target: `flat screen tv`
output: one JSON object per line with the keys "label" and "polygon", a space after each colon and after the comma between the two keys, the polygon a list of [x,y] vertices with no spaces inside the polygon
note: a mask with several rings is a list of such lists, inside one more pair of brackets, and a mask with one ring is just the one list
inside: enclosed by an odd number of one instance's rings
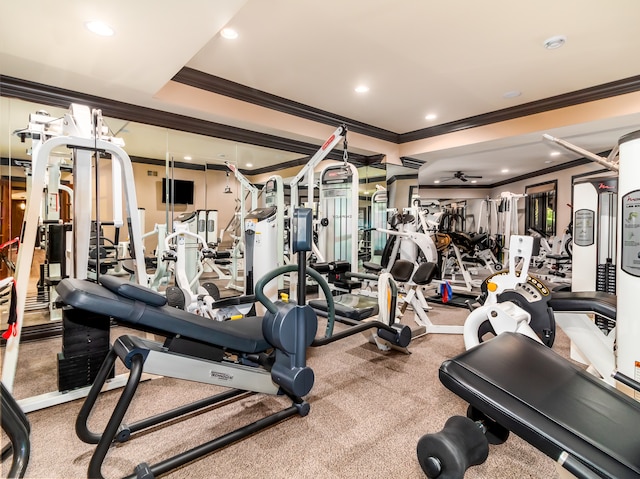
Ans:
{"label": "flat screen tv", "polygon": [[194,181],[188,180],[171,180],[163,177],[162,184],[162,201],[164,204],[167,200],[167,191],[168,193],[168,201],[177,204],[194,204]]}

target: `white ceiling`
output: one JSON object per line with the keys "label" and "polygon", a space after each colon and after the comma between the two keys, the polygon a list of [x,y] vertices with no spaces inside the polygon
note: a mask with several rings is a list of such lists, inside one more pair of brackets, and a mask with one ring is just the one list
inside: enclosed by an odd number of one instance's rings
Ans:
{"label": "white ceiling", "polygon": [[[507,0],[440,2],[432,0],[316,0],[189,0],[181,3],[170,0],[109,1],[69,0],[58,2],[35,0],[0,2],[0,65],[2,74],[93,95],[291,138],[300,136],[274,125],[258,125],[251,117],[233,118],[159,100],[155,94],[185,66],[328,112],[397,133],[404,133],[511,107],[638,75],[637,53],[640,49],[639,0],[535,0],[515,2]],[[538,133],[413,156],[428,162],[421,172],[421,181],[428,182],[457,170],[483,175],[482,184],[501,180],[498,171],[506,165],[514,176],[547,167],[551,146],[542,142]],[[640,113],[549,132],[597,153],[610,149],[620,135],[640,128]],[[117,32],[112,38],[93,37],[83,26],[84,20],[105,19]],[[557,50],[544,50],[543,40],[555,35],[566,35],[567,45]],[[241,36],[233,42],[223,39],[218,32],[226,25],[235,28]],[[354,93],[354,86],[366,82],[371,89],[365,96]],[[277,163],[274,152],[269,152],[261,165]],[[502,94],[518,89],[522,95],[506,100]],[[207,142],[207,154],[216,158],[218,149]],[[554,160],[555,164],[577,157],[567,154]],[[427,112],[439,115],[435,121],[424,120]],[[320,145],[324,138],[307,139]]]}

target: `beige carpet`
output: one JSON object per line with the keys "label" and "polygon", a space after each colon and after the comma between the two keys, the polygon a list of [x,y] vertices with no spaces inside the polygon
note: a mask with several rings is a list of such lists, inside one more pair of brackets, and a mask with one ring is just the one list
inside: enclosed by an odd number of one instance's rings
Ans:
{"label": "beige carpet", "polygon": [[[454,335],[432,335],[416,339],[410,346],[411,354],[378,351],[362,334],[323,347],[309,350],[309,363],[316,375],[316,382],[308,398],[312,410],[307,417],[294,417],[269,429],[186,466],[167,477],[178,478],[364,478],[425,478],[416,459],[416,443],[423,434],[439,430],[450,415],[465,413],[467,405],[440,384],[436,373],[441,362],[463,350],[462,336]],[[138,463],[145,461],[151,464],[290,405],[285,398],[254,395],[226,407],[211,410],[137,436],[130,441],[111,448],[103,469],[103,476],[111,478],[131,474]],[[82,401],[79,400],[28,414],[32,427],[32,451],[27,478],[84,478],[94,446],[84,444],[75,435],[74,422]],[[468,471],[466,478],[558,478],[554,462],[513,435],[503,446],[492,446],[488,462]],[[136,401],[127,418],[130,422],[211,394],[222,389],[163,377],[140,384]],[[60,339],[21,345],[19,370],[14,390],[16,397],[23,398],[53,390],[56,385],[55,355],[60,347]],[[120,391],[102,393],[98,409],[90,421],[96,431],[104,424]],[[438,305],[430,314],[433,321],[462,324],[466,311]],[[566,356],[568,340],[560,332],[555,349]],[[5,476],[9,465],[3,464],[2,472]],[[122,331],[113,330],[112,339]]]}

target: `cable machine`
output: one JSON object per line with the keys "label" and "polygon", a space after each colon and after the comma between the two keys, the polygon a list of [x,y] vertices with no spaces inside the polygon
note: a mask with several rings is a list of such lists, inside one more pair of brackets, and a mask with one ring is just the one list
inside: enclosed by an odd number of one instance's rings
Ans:
{"label": "cable machine", "polygon": [[372,194],[371,199],[370,249],[370,257],[369,261],[375,263],[380,263],[387,238],[387,234],[378,230],[387,228],[388,214],[387,209],[388,201],[386,188],[376,185],[377,190]]}
{"label": "cable machine", "polygon": [[[288,231],[285,224],[286,212],[285,198],[284,189],[285,189],[282,177],[278,175],[274,175],[269,177],[263,190],[265,201],[265,206],[276,208],[276,222],[275,226],[276,232],[276,255],[278,266],[282,266],[288,264],[286,248],[288,250]],[[280,275],[277,279],[278,289],[280,290],[284,289],[284,277]]]}
{"label": "cable machine", "polygon": [[[64,118],[53,120],[48,116],[37,113],[30,115],[29,127],[15,133],[24,138],[32,138],[32,187],[26,203],[22,243],[18,256],[16,270],[17,296],[17,321],[13,326],[7,339],[2,374],[2,380],[7,390],[12,391],[15,377],[27,289],[36,238],[47,166],[54,148],[66,147],[72,150],[74,194],[72,240],[70,248],[72,252],[70,277],[86,279],[88,275],[90,250],[90,237],[94,199],[92,188],[92,163],[105,153],[111,155],[112,174],[113,224],[116,228],[124,225],[122,198],[124,193],[127,212],[126,223],[129,229],[130,242],[135,255],[134,262],[135,276],[139,284],[147,286],[148,280],[144,260],[141,227],[139,219],[133,171],[130,158],[122,148],[122,141],[106,135],[100,110],[90,110],[87,106],[72,104]],[[21,407],[27,411],[82,397],[84,387],[66,394],[54,393],[52,397],[34,398],[38,405],[21,401]],[[95,244],[100,244],[100,234],[99,205],[96,205],[97,236]],[[96,191],[96,203],[100,191]],[[118,387],[117,380],[111,386]],[[100,270],[98,257],[97,274]]]}
{"label": "cable machine", "polygon": [[349,163],[327,165],[320,173],[320,188],[318,212],[319,225],[318,230],[318,248],[321,255],[320,262],[346,261],[351,263],[351,273],[358,273],[358,196],[359,176],[356,167]]}
{"label": "cable machine", "polygon": [[[245,292],[247,287],[245,279],[243,279],[245,284],[241,287],[237,285],[239,272],[239,264],[240,260],[243,256],[243,248],[246,240],[245,235],[245,222],[247,214],[246,199],[250,197],[250,211],[256,210],[258,203],[259,190],[237,169],[237,167],[228,161],[224,163],[230,171],[233,172],[235,177],[241,185],[239,196],[240,205],[238,210],[235,214],[240,226],[240,237],[234,241],[231,257],[232,262],[231,267],[231,278],[227,286],[228,289],[233,289]],[[226,191],[230,192],[227,185]]]}
{"label": "cable machine", "polygon": [[[314,187],[315,183],[314,176],[314,169],[333,149],[344,138],[343,158],[346,164],[348,159],[346,135],[347,133],[347,128],[344,124],[339,126],[327,140],[323,144],[302,169],[292,180],[290,184],[291,192],[291,202],[290,206],[293,210],[299,206],[299,187],[301,182],[306,178],[307,179],[308,193],[307,202],[310,207],[314,204]],[[292,272],[290,275],[290,298],[295,300],[297,292],[297,282],[296,273]],[[315,244],[312,244],[313,252],[319,258],[322,256]],[[292,256],[291,261],[295,265],[296,258]]]}

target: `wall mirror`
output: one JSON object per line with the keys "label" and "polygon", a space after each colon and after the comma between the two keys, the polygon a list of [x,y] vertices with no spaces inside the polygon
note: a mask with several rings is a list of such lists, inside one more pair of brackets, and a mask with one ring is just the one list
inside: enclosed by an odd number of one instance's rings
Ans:
{"label": "wall mirror", "polygon": [[[261,187],[269,175],[281,173],[279,165],[284,165],[283,175],[293,177],[308,158],[303,154],[232,141],[115,118],[104,117],[110,135],[120,138],[124,141],[124,149],[132,160],[138,206],[142,211],[145,254],[158,248],[157,238],[153,234],[155,226],[170,224],[173,218],[195,209],[216,210],[218,215],[217,236],[227,246],[233,241],[231,231],[240,205],[241,185],[225,163],[233,165],[250,181]],[[46,111],[52,120],[63,117],[68,110],[14,98],[0,97],[0,183],[2,203],[2,225],[0,229],[0,244],[20,236],[28,187],[28,174],[30,163],[30,139],[24,142],[12,132],[28,127],[29,115],[38,111]],[[31,272],[23,338],[30,338],[29,333],[41,330],[31,338],[47,337],[58,329],[60,325],[52,325],[48,313],[48,296],[43,290],[41,266],[44,262],[45,250],[36,246]],[[371,201],[375,191],[386,185],[386,172],[383,164],[359,167],[359,200],[363,213],[360,241],[363,250],[370,247],[370,238],[363,233],[371,223]],[[55,152],[60,164],[58,206],[60,222],[68,222],[71,218],[73,180],[69,149],[63,148]],[[111,217],[111,182],[110,161],[99,159],[99,192],[100,218]],[[167,196],[167,185],[172,182],[190,185],[193,200],[171,201]],[[8,247],[2,251],[0,278],[9,276],[17,258],[17,247]],[[116,241],[115,229],[106,224],[99,233],[105,242]],[[126,238],[126,232],[120,232],[120,239]]]}

